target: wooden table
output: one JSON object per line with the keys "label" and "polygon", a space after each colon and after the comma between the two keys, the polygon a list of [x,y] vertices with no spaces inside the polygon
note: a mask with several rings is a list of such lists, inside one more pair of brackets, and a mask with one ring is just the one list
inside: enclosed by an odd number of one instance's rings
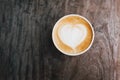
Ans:
{"label": "wooden table", "polygon": [[[120,80],[120,0],[0,0],[0,80]],[[51,36],[51,33],[54,25],[57,20],[63,16],[69,14],[73,14],[71,13],[78,14],[79,14],[85,17],[91,22],[94,27],[95,31],[95,39],[93,44],[90,50],[86,52],[86,53],[76,57],[70,57],[63,54],[57,50],[53,44]]]}

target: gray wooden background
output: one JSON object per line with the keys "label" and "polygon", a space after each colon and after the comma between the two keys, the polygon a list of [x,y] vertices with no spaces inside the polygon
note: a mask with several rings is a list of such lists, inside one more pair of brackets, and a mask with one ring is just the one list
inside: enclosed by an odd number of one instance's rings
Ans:
{"label": "gray wooden background", "polygon": [[[120,80],[120,0],[0,0],[0,80]],[[71,13],[78,14],[79,14],[85,17],[91,22],[94,27],[95,31],[95,40],[93,44],[91,49],[84,54],[81,55],[76,57],[70,57],[63,54],[58,51],[53,44],[51,36],[51,33],[54,25],[57,20],[63,16]]]}

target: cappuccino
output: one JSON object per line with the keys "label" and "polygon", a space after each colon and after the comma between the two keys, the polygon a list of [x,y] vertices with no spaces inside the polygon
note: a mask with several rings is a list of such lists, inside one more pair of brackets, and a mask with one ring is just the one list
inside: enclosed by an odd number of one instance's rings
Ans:
{"label": "cappuccino", "polygon": [[87,51],[87,50],[91,45],[93,41],[94,36],[94,32],[92,27],[90,23],[89,24],[88,20],[81,16],[77,15],[75,15],[71,14],[71,15],[64,16],[64,17],[59,20],[58,20],[53,29],[52,35],[53,41],[58,50],[59,50],[63,53],[69,55],[76,55],[81,54],[86,51]]}

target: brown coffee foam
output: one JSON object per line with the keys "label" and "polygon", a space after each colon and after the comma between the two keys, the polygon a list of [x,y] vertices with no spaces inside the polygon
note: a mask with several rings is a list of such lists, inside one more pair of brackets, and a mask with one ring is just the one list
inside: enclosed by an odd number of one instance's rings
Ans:
{"label": "brown coffee foam", "polygon": [[[81,18],[82,17],[76,16],[69,16],[65,18],[64,18],[57,23],[53,34],[55,39],[55,43],[56,43],[58,48],[64,52],[72,54],[75,53],[79,53],[83,51],[88,48],[92,40],[93,35],[92,30],[88,22]],[[72,24],[73,25],[78,24],[82,24],[86,27],[87,31],[87,35],[83,42],[78,45],[74,50],[70,47],[62,42],[60,38],[59,37],[58,33],[60,29],[63,25],[65,25],[66,24]]]}

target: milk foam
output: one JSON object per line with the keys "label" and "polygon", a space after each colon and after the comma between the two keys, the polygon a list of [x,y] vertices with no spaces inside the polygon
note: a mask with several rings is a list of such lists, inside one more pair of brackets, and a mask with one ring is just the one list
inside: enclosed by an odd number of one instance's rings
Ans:
{"label": "milk foam", "polygon": [[84,40],[87,35],[87,31],[86,27],[82,24],[70,25],[72,24],[67,24],[63,26],[59,29],[59,30],[58,34],[62,42],[72,48],[75,49],[77,46],[78,45],[81,43],[83,42],[81,41],[85,41]]}

